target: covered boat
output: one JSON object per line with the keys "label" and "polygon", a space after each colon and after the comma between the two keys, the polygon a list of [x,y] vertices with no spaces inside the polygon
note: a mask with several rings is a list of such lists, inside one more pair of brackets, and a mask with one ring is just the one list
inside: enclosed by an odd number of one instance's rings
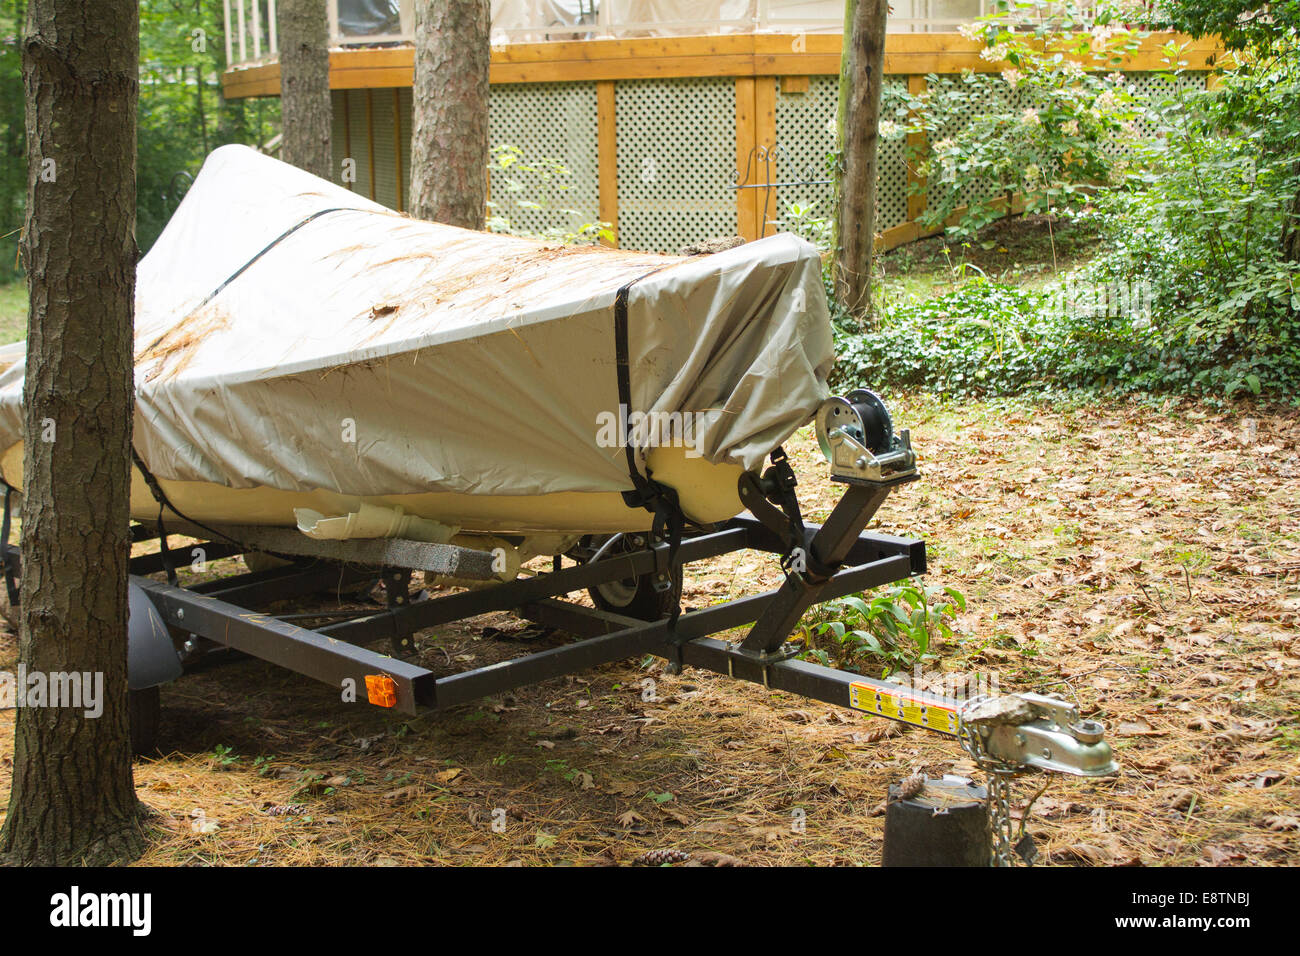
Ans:
{"label": "covered boat", "polygon": [[[487,234],[414,220],[253,150],[231,145],[214,151],[163,234],[137,268],[133,517],[153,521],[160,511],[145,474],[163,491],[171,514],[211,524],[296,526],[317,537],[405,537],[444,541],[459,532],[533,535],[536,553],[563,550],[566,535],[646,530],[653,516],[629,496],[645,477],[676,491],[682,512],[696,522],[719,522],[741,511],[736,480],[809,419],[825,397],[834,352],[817,250],[794,236],[781,235],[708,256],[677,258]],[[0,383],[0,473],[16,489],[22,486],[22,355],[13,355]]]}

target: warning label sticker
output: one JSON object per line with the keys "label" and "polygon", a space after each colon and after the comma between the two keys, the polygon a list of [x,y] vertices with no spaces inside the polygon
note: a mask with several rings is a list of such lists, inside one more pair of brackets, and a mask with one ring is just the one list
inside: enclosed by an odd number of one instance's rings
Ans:
{"label": "warning label sticker", "polygon": [[889,691],[860,682],[853,682],[850,686],[850,708],[864,712],[884,716],[910,724],[943,733],[957,735],[959,731],[959,718],[956,710],[911,696],[905,690]]}

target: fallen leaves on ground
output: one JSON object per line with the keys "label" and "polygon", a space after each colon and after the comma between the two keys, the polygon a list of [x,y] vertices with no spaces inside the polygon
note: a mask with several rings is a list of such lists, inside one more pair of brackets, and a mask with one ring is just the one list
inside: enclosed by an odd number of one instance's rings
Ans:
{"label": "fallen leaves on ground", "polygon": [[[932,399],[888,397],[896,424],[911,428],[923,477],[890,496],[872,529],[927,539],[931,583],[955,586],[968,598],[954,637],[935,646],[944,673],[995,675],[1001,690],[1049,690],[1078,701],[1086,717],[1106,722],[1122,772],[1105,780],[1057,779],[1027,824],[1046,863],[1074,865],[1278,865],[1300,855],[1300,506],[1300,417],[1289,411],[1218,411],[1174,401],[1162,407],[1093,398],[1070,409],[1019,402],[945,404]],[[257,661],[247,660],[187,676],[163,690],[163,755],[136,763],[136,784],[163,821],[144,864],[627,864],[650,849],[673,848],[706,865],[878,864],[887,787],[911,774],[974,773],[956,742],[703,671],[669,675],[659,662],[628,661],[517,690],[504,697],[415,720],[340,701],[328,688]],[[563,634],[522,634],[517,619],[496,614],[418,634],[421,664],[442,675],[559,645]],[[689,568],[685,604],[701,606],[775,587],[782,578],[775,561],[743,552]],[[823,520],[843,489],[829,481],[809,428],[786,443],[809,520]],[[14,717],[0,712],[0,809],[7,803]],[[17,644],[0,634],[0,667],[11,667]],[[211,564],[214,573],[235,573],[233,560]],[[645,679],[654,680],[655,700],[641,700]]]}

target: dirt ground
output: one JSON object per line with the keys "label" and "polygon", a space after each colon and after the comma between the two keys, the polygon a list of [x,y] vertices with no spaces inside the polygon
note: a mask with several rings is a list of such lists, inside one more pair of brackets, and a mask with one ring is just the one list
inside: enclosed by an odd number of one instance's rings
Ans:
{"label": "dirt ground", "polygon": [[1097,254],[1098,238],[1094,227],[1041,215],[1030,215],[998,220],[986,227],[976,238],[962,239],[940,235],[899,246],[878,257],[879,301],[882,306],[931,297],[953,291],[965,280],[980,274],[996,281],[1034,288],[1060,278]]}
{"label": "dirt ground", "polygon": [[[1048,864],[1276,865],[1295,862],[1300,843],[1300,503],[1300,416],[1293,412],[1219,413],[1180,403],[1161,408],[1109,402],[1065,409],[1018,403],[948,405],[893,396],[895,421],[911,427],[925,474],[886,503],[875,528],[928,539],[931,583],[957,586],[970,602],[938,662],[944,672],[995,674],[1002,690],[1055,690],[1076,697],[1087,715],[1105,722],[1123,770],[1116,778],[1087,781],[1058,777],[1035,806],[1029,825]],[[712,864],[878,864],[886,786],[916,771],[971,773],[956,741],[690,669],[673,677],[650,659],[612,665],[434,716],[405,721],[366,705],[344,705],[324,686],[249,659],[200,671],[164,688],[162,755],[136,763],[138,795],[153,811],[155,842],[143,864],[626,864],[650,849],[681,848]],[[419,634],[420,662],[446,673],[536,649],[560,638],[533,637],[505,615]],[[687,574],[685,604],[697,607],[776,585],[781,572],[766,556],[740,554]],[[807,428],[788,445],[814,518],[824,516],[836,496]],[[7,802],[15,715],[0,712],[0,808]],[[0,635],[0,667],[13,667],[14,643]],[[482,635],[486,626],[505,628],[508,640]],[[655,700],[642,700],[646,678],[654,681]]]}

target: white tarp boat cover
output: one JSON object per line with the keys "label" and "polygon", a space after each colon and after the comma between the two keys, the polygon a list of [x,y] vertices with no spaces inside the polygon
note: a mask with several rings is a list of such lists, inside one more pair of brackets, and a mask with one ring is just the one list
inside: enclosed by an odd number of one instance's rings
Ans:
{"label": "white tarp boat cover", "polygon": [[[767,453],[809,419],[823,398],[834,355],[817,250],[785,234],[712,255],[682,259],[480,233],[414,220],[248,148],[229,145],[213,152],[164,232],[137,269],[135,450],[158,479],[369,496],[441,491],[483,495],[529,495],[565,491],[627,491],[633,487],[623,450],[601,426],[619,411],[614,310],[617,290],[629,283],[627,323],[631,412],[700,413],[690,443],[707,461],[757,469]],[[22,360],[0,375],[0,449],[21,441]]]}

